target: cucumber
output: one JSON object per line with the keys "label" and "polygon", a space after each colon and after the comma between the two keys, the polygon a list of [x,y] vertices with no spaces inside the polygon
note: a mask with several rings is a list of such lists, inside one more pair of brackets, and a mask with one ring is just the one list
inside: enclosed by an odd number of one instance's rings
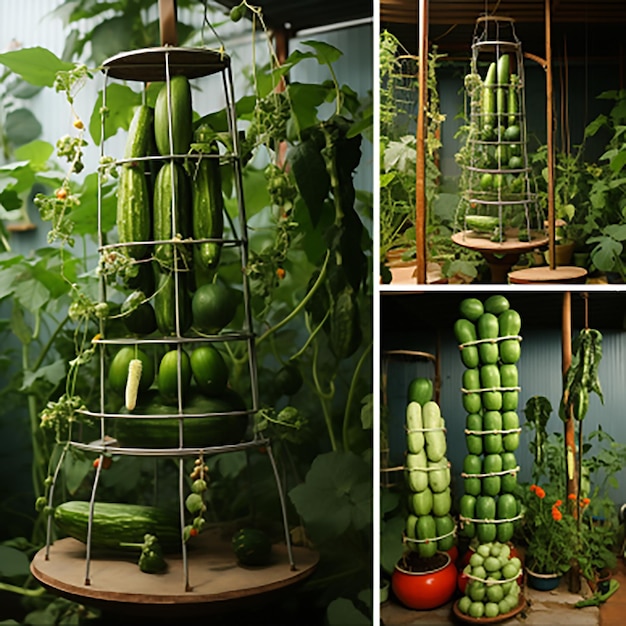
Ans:
{"label": "cucumber", "polygon": [[465,215],[465,222],[468,227],[476,232],[491,233],[499,226],[499,218],[494,216],[472,215]]}
{"label": "cucumber", "polygon": [[[179,163],[168,161],[161,168],[156,176],[153,207],[153,232],[155,241],[167,241],[177,237],[184,240],[190,236],[189,212],[190,194],[188,178],[184,169]],[[154,255],[162,270],[184,269],[187,264],[182,257],[182,247],[178,248],[175,261],[174,243],[161,243],[156,245]]]}
{"label": "cucumber", "polygon": [[409,510],[419,518],[428,515],[432,512],[433,502],[433,494],[429,488],[423,490],[409,495]]}
{"label": "cucumber", "polygon": [[[193,239],[197,240],[208,239],[217,240],[194,244],[194,264],[197,284],[203,284],[210,281],[211,273],[218,265],[221,253],[224,224],[224,205],[220,167],[217,144],[213,142],[210,146],[209,156],[200,155],[194,165],[191,173],[193,202],[192,209]],[[203,143],[207,131],[202,125],[196,132],[195,140]]]}
{"label": "cucumber", "polygon": [[[500,493],[501,485],[501,475],[483,476],[482,485],[483,495],[495,497]],[[485,455],[483,462],[483,473],[488,474],[496,474],[502,471],[502,459],[500,454],[489,453]]]}
{"label": "cucumber", "polygon": [[466,520],[475,518],[475,512],[476,496],[466,493],[461,496],[459,504],[459,510],[460,516],[467,519],[462,521],[463,527],[463,534],[467,537],[473,537],[475,533],[475,523]]}
{"label": "cucumber", "polygon": [[[467,449],[470,454],[479,455],[483,453],[483,440],[481,434],[466,433],[466,445]],[[466,421],[466,430],[479,432],[483,430],[483,417],[478,413],[467,414]]]}
{"label": "cucumber", "polygon": [[235,555],[239,563],[246,565],[258,566],[267,565],[270,561],[271,557],[272,545],[271,540],[265,531],[255,528],[243,528],[236,532],[231,539],[231,544]]}
{"label": "cucumber", "polygon": [[407,406],[406,413],[407,443],[409,452],[414,453],[418,453],[423,450],[425,441],[423,432],[422,431],[423,426],[421,405],[417,401],[412,401]]}
{"label": "cucumber", "polygon": [[493,295],[488,297],[484,304],[484,310],[497,316],[501,314],[510,308],[510,304],[508,300],[505,296],[499,295]]}
{"label": "cucumber", "polygon": [[461,347],[461,358],[464,365],[469,368],[473,368],[478,366],[479,362],[478,348],[474,345],[463,345],[476,340],[476,329],[474,324],[470,321],[466,319],[460,318],[455,322],[453,331],[458,343]]}
{"label": "cucumber", "polygon": [[420,492],[425,490],[429,484],[428,472],[426,470],[428,463],[425,451],[423,449],[416,454],[408,453],[405,460],[405,469],[407,484],[410,490],[414,492]]}
{"label": "cucumber", "polygon": [[[155,143],[160,155],[182,155],[188,152],[191,144],[193,115],[192,108],[191,87],[187,77],[180,75],[171,78],[168,93],[167,83],[163,84],[157,95],[154,113]],[[171,143],[170,140],[170,110],[171,112]]]}
{"label": "cucumber", "polygon": [[508,105],[508,126],[515,125],[518,123],[517,115],[519,110],[518,95],[519,76],[517,74],[511,73],[510,78]]}
{"label": "cucumber", "polygon": [[[143,543],[145,534],[154,534],[165,552],[172,552],[181,550],[181,531],[176,510],[168,511],[160,508],[135,504],[95,502],[94,509],[91,540],[92,547],[96,549],[111,549],[130,550],[119,543]],[[61,532],[86,544],[89,518],[89,503],[85,501],[68,501],[57,506],[54,511],[54,522]],[[130,549],[136,552],[136,547]]]}
{"label": "cucumber", "polygon": [[439,461],[445,456],[447,449],[447,445],[445,433],[442,429],[444,425],[438,404],[433,401],[429,401],[424,406],[422,410],[422,418],[425,431],[425,441],[426,453],[429,461],[435,462]]}
{"label": "cucumber", "polygon": [[157,264],[155,271],[156,290],[153,300],[153,304],[158,330],[165,336],[183,335],[191,326],[192,321],[191,304],[187,289],[187,272],[178,272],[178,285],[173,272],[161,270]]}
{"label": "cucumber", "polygon": [[444,490],[443,492],[433,493],[432,515],[437,516],[442,516],[448,514],[451,508],[451,491],[449,487]]}
{"label": "cucumber", "polygon": [[[243,402],[235,392],[229,391],[218,397],[209,398],[190,391],[187,402],[183,410],[183,415],[198,415],[202,417],[188,417],[184,419],[183,426],[184,445],[188,447],[208,447],[239,443],[244,438],[248,423],[248,415],[235,413],[246,409]],[[171,418],[153,417],[115,418],[114,423],[114,434],[122,447],[153,448],[177,448],[179,444],[179,421],[176,407],[164,403],[163,398],[154,393],[145,401],[140,403],[133,411],[133,415],[173,416]]]}
{"label": "cucumber", "polygon": [[443,538],[438,540],[437,545],[438,550],[445,551],[453,547],[455,541],[453,532],[455,527],[455,523],[451,515],[449,513],[442,516],[436,516],[434,517],[436,528],[437,537],[441,537]]}
{"label": "cucumber", "polygon": [[[434,519],[431,515],[424,515],[418,518],[416,526],[417,539],[423,540],[434,539],[436,536],[436,525]],[[425,558],[433,556],[437,550],[437,541],[430,541],[418,544],[418,553]]]}
{"label": "cucumber", "polygon": [[486,312],[477,320],[477,328],[478,338],[483,339],[496,339],[499,335],[499,320],[494,314]]}
{"label": "cucumber", "polygon": [[483,303],[477,298],[465,298],[460,305],[459,310],[462,316],[466,319],[473,322],[477,320],[484,312]]}
{"label": "cucumber", "polygon": [[496,120],[495,114],[496,112],[495,94],[496,72],[497,70],[495,61],[489,65],[483,85],[482,102],[483,127],[494,128]]}
{"label": "cucumber", "polygon": [[431,379],[420,377],[416,377],[409,383],[408,394],[408,402],[416,402],[423,406],[427,402],[433,400],[433,383]]}
{"label": "cucumber", "polygon": [[[118,239],[120,243],[129,243],[138,242],[138,245],[125,247],[128,253],[133,259],[140,259],[144,257],[147,251],[147,245],[139,242],[146,242],[151,239],[151,225],[149,193],[145,171],[143,163],[130,160],[122,164],[119,173],[119,178],[117,200],[117,217]],[[148,150],[151,143],[153,115],[152,109],[146,105],[140,105],[136,109],[130,124],[124,151],[124,159],[141,158],[147,156]]]}
{"label": "cucumber", "polygon": [[448,460],[444,458],[437,462],[428,462],[428,483],[431,490],[434,494],[443,492],[450,487],[451,475]]}
{"label": "cucumber", "polygon": [[512,309],[508,309],[498,316],[498,332],[500,337],[517,336],[521,329],[521,318],[518,312]]}
{"label": "cucumber", "polygon": [[502,54],[498,60],[497,67],[497,78],[498,86],[496,92],[496,104],[498,119],[498,124],[506,124],[507,116],[508,94],[507,94],[510,76],[509,77],[510,69],[510,59],[508,54]]}

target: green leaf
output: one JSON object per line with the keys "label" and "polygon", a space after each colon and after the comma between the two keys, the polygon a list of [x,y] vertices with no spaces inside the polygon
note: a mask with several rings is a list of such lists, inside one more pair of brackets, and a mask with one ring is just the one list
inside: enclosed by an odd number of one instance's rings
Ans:
{"label": "green leaf", "polygon": [[14,580],[27,577],[29,573],[29,559],[23,552],[11,547],[0,545],[0,579],[10,580]]}
{"label": "green leaf", "polygon": [[80,487],[86,477],[92,469],[93,465],[91,460],[87,458],[84,452],[75,449],[71,449],[71,453],[66,456],[64,466],[63,466],[66,487],[71,495],[75,494]]}
{"label": "green leaf", "polygon": [[[104,140],[108,139],[113,136],[121,129],[128,130],[134,112],[134,108],[141,103],[142,95],[127,86],[116,83],[112,83],[107,86],[106,91],[107,114],[105,120],[105,127]],[[101,112],[103,104],[103,90],[100,90],[89,121],[89,132],[95,144],[99,145],[102,140],[101,123]]]}
{"label": "green leaf", "polygon": [[348,624],[351,626],[366,626],[371,624],[372,620],[355,607],[353,602],[345,598],[337,598],[330,603],[327,610],[327,622],[329,626],[344,626]]}
{"label": "green leaf", "polygon": [[98,65],[110,57],[129,47],[129,42],[133,41],[133,20],[124,15],[120,15],[100,23],[91,31],[90,40],[92,52],[91,56]]}
{"label": "green leaf", "polygon": [[590,137],[595,135],[602,127],[606,126],[608,118],[604,114],[600,114],[596,119],[589,123],[585,129],[585,137]]}
{"label": "green leaf", "polygon": [[337,61],[343,54],[340,50],[325,42],[308,40],[301,43],[304,45],[313,48],[316,52],[315,58],[316,58],[319,64],[324,64],[329,65]]}
{"label": "green leaf", "polygon": [[289,94],[293,116],[298,128],[300,132],[317,124],[317,112],[318,108],[334,90],[325,86],[305,83],[292,83],[289,87]]}
{"label": "green leaf", "polygon": [[14,334],[22,344],[27,345],[32,341],[32,330],[29,324],[27,324],[24,318],[24,310],[19,304],[12,307],[11,314],[11,329]]}
{"label": "green leaf", "polygon": [[309,138],[290,149],[287,158],[291,165],[298,189],[308,208],[311,222],[315,228],[318,223],[323,212],[323,206],[330,189],[330,179],[323,156],[318,145],[313,139]]}
{"label": "green leaf", "polygon": [[21,199],[14,189],[6,188],[0,192],[0,203],[7,211],[18,210],[22,205],[22,201]]}
{"label": "green leaf", "polygon": [[54,152],[54,146],[46,141],[40,140],[35,140],[15,148],[14,155],[16,159],[29,162],[32,169],[38,171],[43,170],[47,162]]}
{"label": "green leaf", "polygon": [[62,71],[68,71],[76,66],[72,63],[68,63],[61,60],[50,51],[42,47],[33,47],[31,48],[24,48],[19,50],[0,53],[0,63],[4,65],[30,83],[34,85],[52,87],[55,81],[57,72]]}
{"label": "green leaf", "polygon": [[609,237],[604,236],[590,239],[590,243],[599,243],[591,252],[591,258],[595,267],[601,271],[612,271],[615,267],[616,260],[621,255],[623,248],[622,244]]}
{"label": "green leaf", "polygon": [[614,174],[619,173],[626,164],[626,150],[621,150],[611,159],[610,163],[610,167]]}
{"label": "green leaf", "polygon": [[15,146],[21,146],[38,138],[42,130],[41,124],[30,110],[24,108],[20,108],[9,112],[6,117],[5,127],[8,140]]}
{"label": "green leaf", "polygon": [[358,455],[351,453],[331,452],[317,456],[313,462],[304,482],[290,491],[289,495],[310,534],[314,542],[319,542],[339,536],[350,529],[364,529],[372,522],[372,488],[371,469]]}
{"label": "green leaf", "polygon": [[24,370],[23,382],[20,391],[28,392],[33,385],[38,381],[44,381],[54,387],[65,378],[66,375],[65,360],[57,360],[54,363],[41,367],[35,371]]}

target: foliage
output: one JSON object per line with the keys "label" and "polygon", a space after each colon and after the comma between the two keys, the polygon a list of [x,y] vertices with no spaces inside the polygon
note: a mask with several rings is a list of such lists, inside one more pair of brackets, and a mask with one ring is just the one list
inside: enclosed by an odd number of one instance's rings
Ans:
{"label": "foliage", "polygon": [[[416,205],[416,138],[411,113],[417,106],[418,93],[416,59],[405,53],[399,41],[387,30],[380,35],[380,99],[381,103],[380,130],[380,194],[380,247],[381,263],[385,262],[386,253],[395,247],[409,247],[406,257],[410,258],[415,256],[415,233],[414,229]],[[437,223],[432,206],[438,195],[440,172],[437,162],[437,154],[441,146],[440,128],[445,118],[440,112],[437,82],[437,70],[441,57],[435,46],[429,55],[427,82],[427,97],[425,145],[426,165],[426,205],[428,228],[434,228]]]}
{"label": "foliage", "polygon": [[[371,109],[347,86],[338,83],[332,66],[343,54],[328,43],[307,41],[279,67],[267,38],[271,61],[267,67],[253,66],[252,92],[235,103],[240,122],[248,127],[242,142],[246,159],[243,179],[250,229],[248,269],[254,324],[260,329],[256,341],[262,411],[255,419],[256,430],[271,436],[284,489],[289,493],[289,521],[321,552],[321,562],[309,592],[320,611],[328,607],[329,623],[344,623],[347,614],[354,624],[371,612],[371,448],[372,411],[370,370],[372,331],[369,323],[371,295],[371,238],[362,220],[371,209],[371,197],[354,189],[353,175],[361,157],[361,141],[371,122]],[[26,162],[8,172],[46,185],[36,202],[44,219],[50,222],[49,245],[27,257],[8,254],[0,257],[1,299],[11,311],[3,327],[4,335],[18,337],[23,361],[5,392],[27,411],[33,446],[33,489],[38,496],[38,516],[33,528],[33,545],[41,546],[48,510],[46,503],[55,467],[61,468],[56,496],[86,497],[94,478],[93,457],[65,445],[71,433],[98,434],[75,408],[89,405],[100,396],[93,339],[103,322],[115,328],[123,292],[114,276],[130,268],[110,263],[94,252],[96,189],[102,183],[102,229],[109,232],[115,223],[115,168],[102,162],[100,175],[81,173],[84,150],[125,129],[140,95],[127,86],[116,86],[117,96],[108,99],[106,136],[94,131],[102,100],[96,101],[91,117],[76,111],[76,92],[96,73],[80,63],[46,62],[51,52],[33,48],[7,59],[24,80],[50,85],[65,96],[74,120],[72,130],[53,147],[42,142],[25,147]],[[208,465],[207,515],[219,520],[249,516],[260,511],[276,520],[277,506],[272,470],[266,456],[234,454],[214,455]],[[141,21],[145,2],[99,3],[66,1],[59,9],[78,29],[82,19],[105,20],[92,31],[67,41],[76,55],[90,43],[96,63],[108,54],[107,40],[124,15],[124,30],[148,38],[153,30]],[[103,495],[135,502],[152,494],[154,476],[143,459],[112,459],[111,468],[101,474]],[[282,79],[298,64],[315,63],[328,69],[329,79],[321,84],[287,83]],[[337,350],[337,314],[340,298],[351,303],[350,352]],[[230,354],[232,381],[246,381],[247,355],[235,347]],[[167,475],[159,478],[159,497],[171,502],[176,493],[175,468],[166,464]],[[228,142],[223,110],[197,121],[211,123],[219,141]],[[221,277],[227,281],[241,281],[235,255],[225,254]],[[287,367],[296,369],[301,385],[279,388],[277,373]],[[107,302],[100,302],[98,270],[110,273]],[[244,3],[255,28],[264,26],[259,8]],[[237,206],[231,183],[227,206],[231,217],[236,220]],[[138,48],[154,41],[132,39]]]}
{"label": "foliage", "polygon": [[533,483],[521,496],[523,516],[523,522],[521,526],[521,533],[526,545],[527,565],[533,572],[547,574],[555,573],[562,574],[570,569],[572,559],[575,555],[576,535],[576,523],[571,509],[572,505],[570,501],[563,502],[562,495],[550,490],[549,494],[540,486]]}

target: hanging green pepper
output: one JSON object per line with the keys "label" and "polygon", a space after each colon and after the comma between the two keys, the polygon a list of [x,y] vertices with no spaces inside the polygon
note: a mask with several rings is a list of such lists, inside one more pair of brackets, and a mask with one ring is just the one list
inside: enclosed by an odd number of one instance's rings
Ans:
{"label": "hanging green pepper", "polygon": [[136,547],[141,549],[141,552],[138,563],[139,568],[142,572],[151,574],[162,573],[167,569],[167,564],[163,556],[162,549],[156,536],[149,534],[144,534],[144,543],[120,543],[120,547]]}

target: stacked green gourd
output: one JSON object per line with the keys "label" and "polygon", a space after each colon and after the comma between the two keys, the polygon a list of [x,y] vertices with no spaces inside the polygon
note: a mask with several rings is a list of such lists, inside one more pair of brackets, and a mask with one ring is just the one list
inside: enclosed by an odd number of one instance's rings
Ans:
{"label": "stacked green gourd", "polygon": [[409,513],[406,523],[405,540],[411,550],[416,552],[422,557],[431,557],[438,551],[448,551],[455,543],[456,525],[451,515],[450,464],[446,456],[447,448],[445,423],[438,404],[432,400],[433,386],[429,379],[417,378],[410,382],[406,415],[407,449],[405,468],[406,483],[409,491],[408,502]]}
{"label": "stacked green gourd", "polygon": [[492,542],[479,545],[476,551],[472,555],[468,564],[463,571],[468,580],[463,596],[458,601],[457,607],[460,612],[474,618],[492,618],[509,613],[519,606],[521,590],[518,581],[521,570],[521,561],[517,556],[513,556],[508,543]]}
{"label": "stacked green gourd", "polygon": [[454,332],[459,345],[462,362],[466,368],[463,374],[463,407],[467,411],[465,432],[467,451],[463,465],[464,493],[460,501],[460,522],[464,536],[477,539],[479,544],[496,541],[507,542],[513,537],[515,520],[519,519],[520,504],[514,494],[519,469],[515,453],[518,447],[520,429],[517,411],[519,390],[517,364],[521,351],[520,340],[521,318],[503,295],[491,295],[484,303],[477,298],[465,298],[460,305],[461,317],[455,322]]}

